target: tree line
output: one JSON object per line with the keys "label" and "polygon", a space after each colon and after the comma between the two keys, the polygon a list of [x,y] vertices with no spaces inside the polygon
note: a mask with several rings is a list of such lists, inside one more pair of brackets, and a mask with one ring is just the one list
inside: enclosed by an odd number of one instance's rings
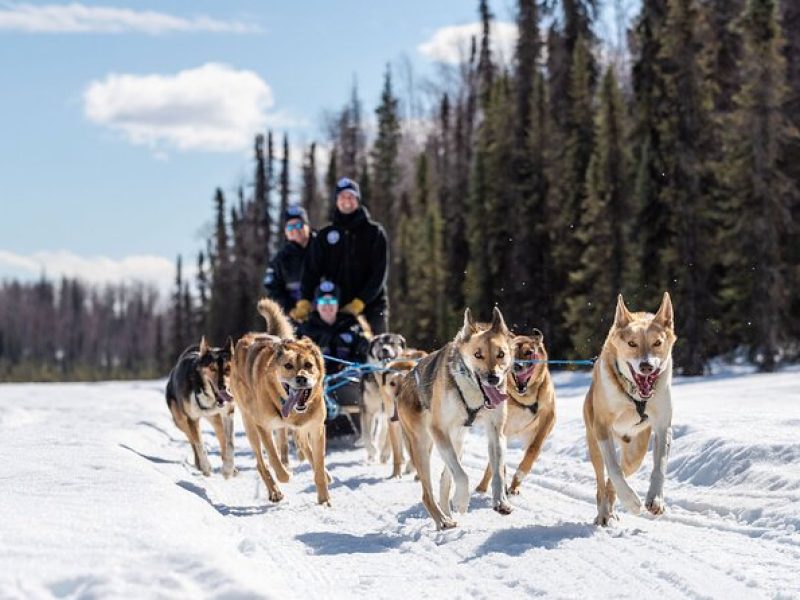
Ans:
{"label": "tree line", "polygon": [[[166,315],[162,373],[184,347],[206,333],[214,344],[264,326],[254,309],[267,263],[283,241],[281,216],[290,200],[303,203],[317,228],[328,222],[335,180],[346,175],[360,182],[364,203],[387,230],[390,241],[390,328],[404,334],[412,345],[432,350],[453,336],[466,305],[485,318],[498,304],[515,330],[543,329],[553,358],[596,356],[610,324],[617,292],[624,293],[630,307],[654,311],[665,289],[673,294],[679,338],[676,365],[685,375],[703,374],[712,356],[745,356],[767,371],[798,357],[800,334],[800,193],[800,5],[789,0],[644,0],[627,33],[628,60],[615,60],[610,42],[599,37],[598,0],[517,1],[516,16],[519,33],[513,58],[505,60],[493,52],[490,6],[483,0],[477,5],[483,32],[474,38],[461,63],[425,82],[413,102],[397,93],[397,76],[387,67],[371,135],[356,87],[344,107],[329,113],[323,143],[291,148],[287,136],[259,135],[254,139],[252,181],[227,197],[220,188],[213,194],[214,228],[198,257],[191,282],[179,257],[174,292]],[[302,152],[302,170],[296,178],[289,173],[291,152]],[[317,163],[322,147],[327,150],[324,170]]]}

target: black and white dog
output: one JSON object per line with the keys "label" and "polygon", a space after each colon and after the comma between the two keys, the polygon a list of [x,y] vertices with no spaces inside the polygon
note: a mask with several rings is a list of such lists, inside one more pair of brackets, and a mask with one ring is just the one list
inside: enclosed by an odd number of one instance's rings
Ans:
{"label": "black and white dog", "polygon": [[234,439],[233,426],[234,404],[230,389],[230,377],[232,349],[230,337],[223,348],[209,347],[204,336],[199,345],[190,346],[183,352],[170,374],[166,389],[166,401],[176,426],[186,435],[193,449],[195,466],[206,476],[210,475],[211,469],[206,450],[201,438],[199,421],[201,417],[210,421],[219,440],[223,464],[222,473],[225,479],[237,473],[234,467]]}
{"label": "black and white dog", "polygon": [[[362,377],[361,438],[366,449],[368,462],[372,462],[380,448],[380,459],[383,464],[388,461],[391,451],[391,447],[388,435],[388,419],[393,413],[393,407],[384,406],[385,402],[380,390],[378,373],[369,372]],[[375,366],[381,366],[392,360],[400,358],[406,349],[406,340],[402,335],[391,333],[385,333],[373,337],[370,341],[367,357],[367,364]]]}

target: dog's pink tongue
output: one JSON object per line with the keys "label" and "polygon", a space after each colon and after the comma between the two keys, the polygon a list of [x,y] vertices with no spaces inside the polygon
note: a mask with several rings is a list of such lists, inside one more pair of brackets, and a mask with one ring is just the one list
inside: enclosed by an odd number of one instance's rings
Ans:
{"label": "dog's pink tongue", "polygon": [[535,368],[535,363],[523,370],[517,371],[515,374],[516,380],[521,384],[525,385],[532,375]]}
{"label": "dog's pink tongue", "polygon": [[486,395],[490,402],[491,408],[494,408],[507,399],[507,395],[495,387],[488,385],[483,388]]}
{"label": "dog's pink tongue", "polygon": [[296,405],[299,399],[301,394],[298,390],[290,390],[289,396],[287,400],[284,404],[281,409],[281,413],[284,418],[288,418],[292,411]]}
{"label": "dog's pink tongue", "polygon": [[660,373],[660,369],[659,369],[648,375],[643,375],[636,373],[634,369],[631,367],[632,374],[640,394],[644,398],[649,398],[653,393],[654,386]]}

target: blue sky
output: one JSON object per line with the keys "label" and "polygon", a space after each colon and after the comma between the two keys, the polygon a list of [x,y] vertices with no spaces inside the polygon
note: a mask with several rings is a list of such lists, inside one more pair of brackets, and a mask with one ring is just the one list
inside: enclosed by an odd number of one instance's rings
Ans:
{"label": "blue sky", "polygon": [[[342,106],[356,76],[366,112],[371,114],[378,100],[385,65],[407,57],[419,78],[433,73],[437,59],[446,60],[455,26],[475,23],[477,2],[458,0],[379,2],[366,0],[226,1],[215,0],[128,2],[84,0],[78,4],[0,2],[0,195],[4,212],[0,224],[0,278],[36,276],[43,266],[52,277],[71,272],[95,281],[130,276],[168,282],[176,254],[194,257],[203,244],[202,231],[211,218],[211,198],[217,185],[229,193],[251,176],[250,141],[258,130],[270,126],[296,143],[322,138],[322,111]],[[514,1],[491,3],[498,21],[511,21]]]}

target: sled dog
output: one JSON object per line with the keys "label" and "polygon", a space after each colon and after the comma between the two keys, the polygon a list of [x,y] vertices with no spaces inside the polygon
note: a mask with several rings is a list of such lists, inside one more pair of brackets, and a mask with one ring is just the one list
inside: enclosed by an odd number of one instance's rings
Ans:
{"label": "sled dog", "polygon": [[211,474],[211,466],[200,434],[200,418],[205,418],[211,423],[219,441],[223,464],[222,473],[226,479],[235,474],[233,421],[234,407],[230,384],[232,344],[230,337],[223,348],[210,347],[204,336],[198,345],[190,346],[181,355],[169,375],[166,390],[166,402],[176,425],[187,437],[193,450],[195,466],[207,477]]}
{"label": "sled dog", "polygon": [[[508,502],[502,476],[505,452],[506,387],[508,373],[512,365],[511,336],[499,309],[495,307],[491,325],[478,324],[473,321],[470,310],[465,310],[463,327],[452,342],[423,358],[403,381],[398,399],[398,414],[406,441],[423,489],[423,502],[439,530],[456,526],[451,514],[451,483],[455,481],[452,509],[462,513],[467,511],[470,491],[467,475],[460,462],[466,429],[477,420],[483,421],[488,435],[489,456],[493,471],[492,484],[493,508],[501,514],[509,514],[512,508]],[[446,465],[441,476],[439,502],[434,499],[431,480],[430,455],[434,442]]]}
{"label": "sled dog", "polygon": [[[393,461],[393,468],[390,478],[399,478],[403,469],[404,453],[404,444],[397,411],[397,400],[402,383],[407,375],[416,364],[415,360],[400,359],[385,364],[387,370],[378,374],[379,388],[382,398],[384,415],[388,415],[388,435]],[[413,472],[413,466],[409,458],[405,470],[407,474]]]}
{"label": "sled dog", "polygon": [[[388,430],[388,416],[393,413],[386,413],[384,409],[384,401],[380,388],[380,372],[373,371],[365,374],[362,378],[362,402],[360,414],[361,430],[361,438],[367,453],[367,462],[372,462],[380,449],[380,459],[382,463],[387,462],[391,448],[389,443]],[[380,367],[388,361],[398,358],[405,349],[407,340],[399,334],[385,333],[373,337],[369,342],[366,363],[374,367]]]}
{"label": "sled dog", "polygon": [[[530,363],[525,361],[547,361],[548,356],[544,344],[544,335],[535,328],[530,336],[516,336],[513,341],[514,367],[508,374],[507,388],[509,397],[506,423],[504,431],[507,438],[517,438],[522,440],[525,453],[506,491],[511,494],[519,494],[520,483],[530,471],[554,425],[556,417],[555,400],[555,388],[546,362]],[[488,463],[483,478],[476,490],[482,493],[486,491],[492,475],[492,466]]]}
{"label": "sled dog", "polygon": [[237,342],[233,357],[232,383],[235,399],[241,410],[246,436],[256,457],[257,469],[267,488],[270,502],[278,502],[284,497],[262,455],[262,444],[266,449],[270,464],[279,482],[287,482],[291,475],[279,457],[273,436],[274,430],[287,429],[293,433],[298,448],[312,466],[318,502],[329,506],[328,476],[324,465],[326,446],[325,427],[326,409],[323,396],[324,362],[319,348],[308,338],[294,339],[292,327],[278,305],[270,299],[259,300],[258,309],[267,322],[267,333],[248,333]]}
{"label": "sled dog", "polygon": [[[653,515],[664,513],[663,489],[667,460],[672,438],[671,422],[672,414],[671,394],[672,362],[671,352],[675,341],[673,309],[669,294],[665,293],[656,315],[641,312],[631,313],[626,306],[622,295],[618,296],[615,319],[593,370],[591,385],[586,397],[583,411],[590,457],[596,476],[598,513],[594,523],[605,527],[615,517],[614,508],[617,493],[625,508],[636,515],[642,511],[642,500],[624,478],[638,470],[647,451],[650,436],[654,434],[654,465],[644,506]],[[621,446],[621,460],[617,458],[616,446]]]}

